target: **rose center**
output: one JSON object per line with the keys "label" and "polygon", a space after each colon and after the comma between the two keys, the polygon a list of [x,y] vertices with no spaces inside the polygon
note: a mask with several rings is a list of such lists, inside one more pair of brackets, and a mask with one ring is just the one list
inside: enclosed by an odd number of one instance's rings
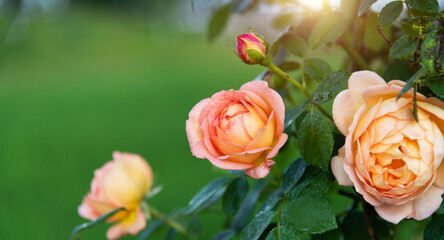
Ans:
{"label": "rose center", "polygon": [[231,142],[239,145],[245,147],[257,136],[259,131],[265,127],[266,123],[258,112],[256,108],[249,103],[242,102],[238,103],[233,103],[231,104],[223,110],[220,116],[219,127],[223,132],[229,140]]}

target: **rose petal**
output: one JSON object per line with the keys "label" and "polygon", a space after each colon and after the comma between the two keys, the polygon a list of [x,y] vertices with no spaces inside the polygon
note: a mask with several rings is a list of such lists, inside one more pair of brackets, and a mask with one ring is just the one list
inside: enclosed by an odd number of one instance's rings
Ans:
{"label": "rose petal", "polygon": [[224,155],[229,155],[233,153],[239,153],[244,151],[244,147],[238,145],[233,143],[222,140],[220,137],[216,136],[211,136],[211,139],[213,143],[220,152]]}
{"label": "rose petal", "polygon": [[284,145],[288,138],[288,135],[284,133],[282,133],[279,137],[279,138],[276,142],[276,143],[272,149],[268,154],[266,157],[266,159],[270,159],[276,156],[276,155],[281,147]]}
{"label": "rose petal", "polygon": [[195,149],[195,156],[203,156],[200,158],[205,158],[209,160],[213,165],[219,168],[231,170],[244,170],[252,167],[254,164],[237,163],[235,162],[220,160],[215,158],[209,153],[204,144],[203,141],[199,141],[201,142],[196,143],[194,147]]}
{"label": "rose petal", "polygon": [[[396,98],[401,91],[405,82],[397,80],[392,80],[386,85],[378,85],[369,87],[364,90],[362,94],[365,102],[367,106],[372,106],[381,100],[385,100],[391,98]],[[401,97],[403,98],[412,99],[413,95],[413,90],[410,90]],[[425,99],[424,95],[417,93],[417,101],[424,101]]]}
{"label": "rose petal", "polygon": [[275,134],[276,122],[276,118],[274,114],[274,112],[272,112],[268,121],[264,128],[259,131],[256,138],[247,145],[246,150],[251,150],[257,148],[267,147],[271,146],[272,143],[274,139]]}
{"label": "rose petal", "polygon": [[442,164],[442,161],[444,157],[444,139],[443,135],[437,125],[435,123],[433,124],[434,128],[434,144],[433,148],[434,156],[434,161],[435,169]]}
{"label": "rose petal", "polygon": [[260,179],[266,177],[270,171],[270,167],[276,163],[272,160],[267,160],[265,161],[264,161],[259,165],[253,168],[249,169],[247,169],[245,173],[249,176],[256,179]]}
{"label": "rose petal", "polygon": [[263,148],[259,148],[239,153],[234,153],[228,156],[219,157],[220,160],[225,159],[228,161],[243,163],[254,163],[258,161],[262,161],[265,160],[265,155],[262,157],[261,155],[266,151],[272,148],[268,147],[265,147]]}
{"label": "rose petal", "polygon": [[444,164],[442,165],[441,165],[437,168],[436,173],[436,178],[434,184],[436,187],[444,189]]}
{"label": "rose petal", "polygon": [[200,126],[199,120],[202,110],[207,106],[210,101],[210,99],[204,99],[194,106],[192,110],[191,110],[189,114],[189,118],[186,122],[186,128],[187,136],[190,146],[192,153],[195,144],[200,141],[203,140],[203,132]]}
{"label": "rose petal", "polygon": [[344,135],[348,135],[348,129],[353,121],[353,117],[361,105],[365,104],[361,93],[367,88],[376,85],[386,85],[385,81],[375,73],[370,71],[360,71],[358,72],[354,72],[350,77],[348,81],[348,90],[343,91],[335,98],[332,109],[334,122],[338,128]]}
{"label": "rose petal", "polygon": [[333,157],[331,161],[331,165],[332,171],[339,184],[345,186],[353,186],[353,183],[348,176],[344,169],[344,155],[345,155],[344,151],[345,151],[344,147],[341,147],[338,152],[338,156]]}
{"label": "rose petal", "polygon": [[374,138],[373,143],[377,143],[381,141],[387,136],[389,132],[393,130],[397,121],[396,119],[392,117],[384,116],[374,121],[373,124],[375,124]]}
{"label": "rose petal", "polygon": [[[440,107],[438,106],[440,105],[436,105],[426,102],[419,102],[418,100],[417,104],[418,108],[421,108],[429,113],[431,113],[430,119],[437,124],[438,127],[440,128],[441,132],[444,132],[444,109]],[[427,100],[430,101],[434,102],[437,100]]]}
{"label": "rose petal", "polygon": [[432,185],[429,189],[425,191],[423,195],[415,199],[413,204],[414,208],[414,214],[412,217],[417,220],[422,220],[429,217],[429,216],[439,208],[442,202],[442,197],[440,196],[444,193],[444,189],[436,187],[437,186]]}
{"label": "rose petal", "polygon": [[[284,128],[283,124],[285,115],[285,106],[283,101],[281,97],[277,92],[270,88],[268,86],[267,82],[259,80],[255,80],[257,81],[252,81],[245,84],[239,90],[246,90],[255,93],[263,99],[271,108],[274,112],[276,117],[276,133],[281,134]],[[255,102],[257,101],[251,100]]]}
{"label": "rose petal", "polygon": [[412,202],[408,202],[400,205],[394,205],[384,204],[380,206],[376,206],[375,209],[378,214],[385,220],[394,224],[398,224],[402,219],[406,218],[410,218],[412,217],[414,213],[414,209],[413,204]]}
{"label": "rose petal", "polygon": [[139,207],[136,211],[131,211],[129,217],[123,221],[120,222],[114,225],[108,229],[107,234],[107,238],[110,239],[117,239],[128,234],[135,235],[143,229],[144,229],[146,225],[146,221],[143,213]]}

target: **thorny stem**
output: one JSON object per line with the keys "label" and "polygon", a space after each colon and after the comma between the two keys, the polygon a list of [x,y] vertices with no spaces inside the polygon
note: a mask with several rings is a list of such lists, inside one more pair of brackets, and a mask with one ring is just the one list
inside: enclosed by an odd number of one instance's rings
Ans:
{"label": "thorny stem", "polygon": [[306,88],[285,72],[272,63],[269,59],[265,59],[261,64],[262,65],[269,68],[270,70],[271,71],[277,74],[286,80],[290,82],[295,86],[319,109],[319,111],[332,121],[334,120],[332,118],[319,104],[315,103],[313,98],[307,90]]}
{"label": "thorny stem", "polygon": [[165,215],[160,212],[154,208],[151,207],[149,208],[150,214],[164,222],[164,223],[168,225],[184,236],[187,238],[185,239],[191,239],[188,234],[186,230],[182,225],[171,219],[170,219]]}
{"label": "thorny stem", "polygon": [[[383,31],[381,27],[380,26],[376,26],[377,29],[380,34],[389,45],[391,47],[393,46],[392,42],[390,40]],[[401,59],[409,68],[409,69],[413,70],[413,66],[412,65],[409,61],[404,58],[401,58]]]}
{"label": "thorny stem", "polygon": [[406,2],[408,1],[404,1],[404,2],[406,5],[408,9],[408,12],[411,18],[415,18],[414,17],[412,13],[411,9],[408,3]]}
{"label": "thorny stem", "polygon": [[364,199],[361,199],[361,202],[363,209],[365,221],[369,235],[371,240],[376,240],[373,229],[371,225],[371,223],[369,217],[369,210],[367,204]]}
{"label": "thorny stem", "polygon": [[377,29],[380,34],[389,45],[391,47],[393,46],[392,42],[391,42],[383,31],[381,27],[380,26],[376,26]]}

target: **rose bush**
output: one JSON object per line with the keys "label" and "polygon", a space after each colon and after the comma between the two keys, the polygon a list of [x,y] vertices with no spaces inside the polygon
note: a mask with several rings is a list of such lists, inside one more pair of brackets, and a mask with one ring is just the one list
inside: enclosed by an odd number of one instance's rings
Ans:
{"label": "rose bush", "polygon": [[199,158],[206,158],[215,166],[223,169],[238,170],[246,170],[246,174],[254,178],[264,178],[269,172],[270,167],[275,163],[272,159],[287,140],[287,135],[283,133],[284,127],[285,107],[282,99],[277,92],[269,88],[265,81],[253,81],[245,84],[238,90],[221,91],[208,98],[201,101],[189,112],[189,118],[186,123],[186,130],[192,153]]}
{"label": "rose bush", "polygon": [[393,80],[387,83],[374,72],[366,71],[360,71],[352,74],[348,82],[348,89],[343,91],[335,98],[333,106],[333,116],[336,126],[347,137],[344,147],[339,151],[339,155],[333,158],[331,164],[333,172],[338,181],[341,185],[354,186],[357,192],[361,194],[367,202],[373,205],[380,216],[386,220],[396,224],[404,218],[425,219],[438,209],[442,201],[441,196],[444,192],[444,164],[441,164],[444,156],[444,142],[443,138],[444,124],[444,103],[435,98],[426,98],[423,94],[417,93],[417,110],[418,122],[415,121],[413,113],[413,90],[409,91],[396,101],[396,98],[406,83],[398,80]]}
{"label": "rose bush", "polygon": [[91,191],[84,197],[83,201],[78,210],[79,215],[87,219],[94,220],[108,212],[124,206],[127,211],[120,211],[107,220],[110,222],[117,222],[107,232],[107,239],[116,239],[122,236],[129,234],[135,235],[146,226],[146,221],[139,205],[144,196],[150,189],[152,185],[153,176],[151,168],[145,160],[137,154],[121,153],[117,151],[113,153],[113,160],[107,163],[99,169],[95,171],[91,186]]}

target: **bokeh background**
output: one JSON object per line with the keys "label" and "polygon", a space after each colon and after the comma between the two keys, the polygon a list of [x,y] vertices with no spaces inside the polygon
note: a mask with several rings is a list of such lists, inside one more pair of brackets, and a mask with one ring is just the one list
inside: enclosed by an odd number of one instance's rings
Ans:
{"label": "bokeh background", "polygon": [[[207,40],[206,32],[209,16],[219,0],[195,0],[194,12],[189,0],[0,0],[0,240],[21,239],[51,240],[68,239],[74,227],[86,221],[77,215],[77,208],[88,191],[95,170],[111,159],[113,150],[136,153],[144,157],[153,168],[156,185],[163,185],[163,191],[148,203],[167,214],[185,206],[194,194],[211,180],[228,173],[212,166],[207,160],[195,158],[191,154],[185,132],[185,123],[188,113],[197,102],[223,89],[238,89],[242,84],[255,78],[264,69],[243,64],[233,52],[234,36],[251,28],[272,40],[280,31],[269,26],[274,15],[283,9],[259,8],[257,12],[231,17],[223,35],[210,45]],[[211,212],[201,214],[205,240],[222,229],[225,215]],[[82,239],[105,239],[107,224],[82,232]],[[340,66],[338,54],[321,55],[334,66]],[[164,239],[167,232],[161,231],[149,239]],[[379,10],[390,0],[379,0]],[[300,0],[300,2],[313,3],[321,0]],[[338,4],[341,0],[331,0],[332,5]]]}
{"label": "bokeh background", "polygon": [[[152,165],[157,184],[163,186],[163,191],[149,203],[166,213],[185,206],[194,194],[208,182],[223,173],[217,170],[206,160],[194,158],[191,154],[185,132],[185,122],[192,107],[199,101],[222,89],[237,89],[246,81],[253,79],[259,72],[258,68],[241,64],[224,39],[208,45],[204,34],[211,3],[204,1],[196,2],[196,10],[192,12],[189,0],[126,1],[114,0],[77,1],[37,0],[10,1],[0,0],[0,225],[0,239],[68,239],[74,227],[86,221],[77,215],[77,207],[89,189],[94,170],[112,158],[111,153],[116,150],[141,154]],[[105,239],[106,225],[83,232],[82,239]],[[208,235],[219,229],[222,216],[209,215],[205,230]]]}

